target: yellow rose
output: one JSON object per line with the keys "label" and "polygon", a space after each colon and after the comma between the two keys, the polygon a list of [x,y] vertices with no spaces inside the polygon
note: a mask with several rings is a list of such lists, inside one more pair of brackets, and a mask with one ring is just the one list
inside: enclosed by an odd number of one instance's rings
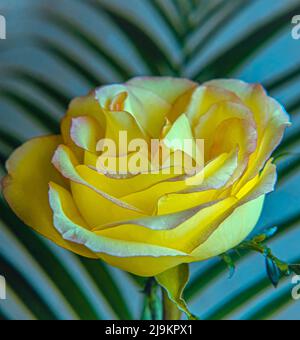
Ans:
{"label": "yellow rose", "polygon": [[[180,264],[204,260],[220,254],[234,247],[246,238],[256,225],[261,213],[265,195],[273,190],[276,179],[276,167],[269,158],[281,140],[285,129],[289,124],[288,116],[280,104],[268,96],[260,85],[252,85],[236,80],[216,80],[200,85],[185,79],[165,78],[135,78],[124,84],[107,86],[98,89],[87,96],[74,99],[61,123],[61,135],[36,138],[26,143],[14,152],[6,164],[8,173],[3,182],[3,189],[6,200],[17,215],[28,225],[57,244],[83,256],[101,259],[112,265],[141,276],[154,276]],[[111,176],[96,170],[99,156],[97,146],[99,139],[108,138],[116,141],[119,131],[127,131],[129,140],[141,138],[149,143],[154,138],[164,138],[172,146],[172,137],[203,139],[205,161],[202,173],[203,181],[196,182],[197,176],[177,177],[173,174],[136,174],[132,176]]]}

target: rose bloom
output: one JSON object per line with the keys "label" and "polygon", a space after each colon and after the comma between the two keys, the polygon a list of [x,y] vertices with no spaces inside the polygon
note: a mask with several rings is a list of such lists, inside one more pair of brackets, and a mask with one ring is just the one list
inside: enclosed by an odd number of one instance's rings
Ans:
{"label": "rose bloom", "polygon": [[[214,80],[201,85],[185,79],[151,78],[135,78],[124,84],[104,86],[86,96],[74,99],[61,123],[61,135],[40,137],[30,140],[14,152],[6,164],[8,173],[3,182],[4,196],[12,209],[26,224],[60,246],[86,257],[104,260],[111,265],[141,276],[153,276],[180,264],[202,261],[221,254],[236,246],[246,238],[256,225],[262,211],[265,195],[273,190],[276,180],[276,168],[270,158],[273,151],[279,144],[289,123],[289,118],[282,106],[267,95],[261,85],[244,83],[238,80]],[[111,176],[96,170],[98,156],[97,142],[106,137],[117,141],[119,131],[127,131],[129,140],[140,137],[148,141],[159,138],[167,140],[172,144],[172,137],[204,139],[204,158],[203,181],[197,181],[197,175],[186,178],[169,174],[137,174],[133,176]]]}

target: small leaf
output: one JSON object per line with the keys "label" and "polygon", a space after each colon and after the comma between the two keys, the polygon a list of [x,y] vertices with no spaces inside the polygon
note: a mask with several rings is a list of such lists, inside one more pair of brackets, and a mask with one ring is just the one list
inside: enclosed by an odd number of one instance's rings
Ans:
{"label": "small leaf", "polygon": [[235,272],[235,265],[232,258],[229,254],[225,254],[221,255],[222,260],[225,262],[229,270],[229,278],[230,280],[233,276]]}
{"label": "small leaf", "polygon": [[186,303],[182,296],[185,288],[189,279],[189,269],[188,264],[182,264],[178,266],[170,269],[156,276],[157,281],[166,291],[170,300],[176,305],[178,309],[185,313],[190,320],[195,320],[198,318],[192,315],[188,308]]}
{"label": "small leaf", "polygon": [[276,261],[275,262],[275,263],[279,269],[282,275],[289,276],[291,273],[291,271],[288,264],[283,262],[276,258],[272,260]]}
{"label": "small leaf", "polygon": [[276,227],[271,227],[273,228],[266,229],[263,233],[258,235],[254,237],[252,241],[259,244],[267,240],[273,236],[275,235],[278,230],[278,228]]}
{"label": "small leaf", "polygon": [[253,242],[255,242],[255,243],[259,244],[265,241],[266,240],[266,236],[265,234],[261,234],[259,235],[258,235],[253,238]]}
{"label": "small leaf", "polygon": [[267,237],[267,239],[271,238],[273,236],[277,233],[278,229],[279,228],[275,226],[275,227],[270,228],[265,231],[265,233]]}
{"label": "small leaf", "polygon": [[273,259],[266,257],[266,267],[268,276],[270,280],[275,288],[277,287],[280,280],[280,271]]}

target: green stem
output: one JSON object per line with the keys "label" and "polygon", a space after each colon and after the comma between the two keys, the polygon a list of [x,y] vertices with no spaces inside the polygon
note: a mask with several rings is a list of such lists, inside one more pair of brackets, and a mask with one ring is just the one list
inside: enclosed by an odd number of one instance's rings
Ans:
{"label": "green stem", "polygon": [[163,320],[180,320],[182,315],[182,313],[178,308],[175,303],[174,303],[170,300],[166,291],[162,288],[163,307]]}
{"label": "green stem", "polygon": [[162,305],[161,300],[158,294],[158,286],[155,279],[153,278],[149,278],[146,283],[144,291],[145,295],[144,308],[143,306],[142,320],[161,320],[162,318]]}

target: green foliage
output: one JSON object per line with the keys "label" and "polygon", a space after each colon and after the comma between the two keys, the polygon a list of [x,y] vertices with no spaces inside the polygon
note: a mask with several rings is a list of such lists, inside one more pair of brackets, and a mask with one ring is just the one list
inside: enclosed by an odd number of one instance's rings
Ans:
{"label": "green foliage", "polygon": [[157,283],[154,278],[149,278],[146,282],[145,287],[143,293],[145,296],[144,300],[144,304],[141,319],[144,320],[162,320],[163,316],[163,312],[162,299],[161,292]]}
{"label": "green foliage", "polygon": [[248,249],[246,250],[251,250],[257,252],[261,254],[265,257],[265,261],[267,274],[271,282],[276,289],[282,276],[288,276],[292,273],[289,268],[289,265],[280,260],[275,256],[273,254],[271,250],[264,242],[276,234],[277,230],[277,226],[272,228],[268,229],[263,233],[256,236],[252,239],[248,241],[245,241],[236,248],[242,250]]}
{"label": "green foliage", "polygon": [[231,257],[229,253],[225,253],[227,254],[223,254],[220,256],[223,261],[224,261],[228,268],[229,272],[229,278],[231,279],[234,275],[236,269],[233,258]]}

